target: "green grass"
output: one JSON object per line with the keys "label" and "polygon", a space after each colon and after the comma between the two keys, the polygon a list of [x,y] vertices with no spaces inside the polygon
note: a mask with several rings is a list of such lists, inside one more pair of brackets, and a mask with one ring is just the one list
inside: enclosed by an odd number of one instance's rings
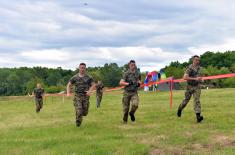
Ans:
{"label": "green grass", "polygon": [[88,116],[84,118],[82,126],[78,129],[75,125],[75,114],[72,102],[72,98],[65,98],[64,104],[61,97],[47,97],[42,111],[38,114],[35,113],[34,99],[27,97],[0,97],[0,154],[7,155],[5,154],[26,155],[34,154],[43,155],[49,154],[56,155],[60,154],[77,155],[92,155],[96,154],[104,155],[108,154],[121,155],[164,154],[226,154],[235,154],[235,89],[212,89],[210,90],[203,90],[201,97],[203,115],[205,119],[202,124],[197,124],[195,118],[192,101],[188,105],[184,111],[181,118],[176,118],[176,110],[184,95],[184,91],[174,91],[173,104],[173,109],[170,111],[169,98],[169,92],[148,92],[150,93],[140,92],[140,105],[136,115],[136,122],[128,122],[128,124],[122,124],[122,106],[121,102],[122,94],[118,92],[105,93],[100,110],[95,108],[95,97],[91,96],[91,103]]}

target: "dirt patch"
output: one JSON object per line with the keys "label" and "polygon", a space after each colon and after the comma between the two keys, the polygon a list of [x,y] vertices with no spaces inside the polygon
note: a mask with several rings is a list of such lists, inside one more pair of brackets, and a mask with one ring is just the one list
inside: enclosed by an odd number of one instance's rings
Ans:
{"label": "dirt patch", "polygon": [[226,147],[235,146],[235,140],[234,140],[231,138],[227,136],[221,135],[214,135],[216,136],[212,136],[211,141],[211,143],[207,144],[192,144],[191,148],[195,150],[205,149],[207,150],[211,150],[215,147],[219,145],[219,146],[223,148],[224,147]]}
{"label": "dirt patch", "polygon": [[234,140],[227,136],[221,135],[217,135],[217,137],[216,135],[214,139],[216,144],[218,144],[223,147],[230,146],[235,146],[235,140]]}
{"label": "dirt patch", "polygon": [[164,155],[164,152],[162,150],[158,149],[155,149],[151,151],[149,155]]}
{"label": "dirt patch", "polygon": [[165,150],[161,149],[157,148],[159,149],[153,149],[150,153],[149,155],[169,155],[167,154],[174,155],[184,155],[183,151],[181,149],[177,148],[170,148]]}
{"label": "dirt patch", "polygon": [[192,144],[192,149],[198,150],[203,148],[203,145],[199,144]]}
{"label": "dirt patch", "polygon": [[145,144],[151,145],[153,147],[158,145],[159,143],[159,139],[158,139],[155,137],[151,138],[144,138],[140,140],[140,143]]}
{"label": "dirt patch", "polygon": [[150,128],[150,129],[154,128],[155,129],[159,127],[157,125],[153,123],[154,124],[150,124],[143,126],[146,128]]}
{"label": "dirt patch", "polygon": [[145,137],[139,141],[141,142],[139,143],[147,144],[151,144],[149,145],[155,146],[160,142],[158,141],[163,141],[167,139],[168,138],[164,135],[158,135],[160,136],[145,138]]}
{"label": "dirt patch", "polygon": [[205,149],[211,150],[213,148],[214,144],[204,144],[203,147]]}
{"label": "dirt patch", "polygon": [[194,135],[193,134],[192,132],[185,132],[185,136],[190,138]]}

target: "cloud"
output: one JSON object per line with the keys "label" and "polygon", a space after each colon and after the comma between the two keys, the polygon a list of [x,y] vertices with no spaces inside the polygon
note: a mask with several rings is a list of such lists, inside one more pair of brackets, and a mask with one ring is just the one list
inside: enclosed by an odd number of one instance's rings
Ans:
{"label": "cloud", "polygon": [[211,51],[215,52],[224,51],[233,51],[231,50],[235,51],[235,39],[228,39],[223,42],[224,43],[218,44],[207,44],[196,47],[190,47],[187,49],[193,53],[198,54],[198,53],[203,54],[205,50],[206,51]]}
{"label": "cloud", "polygon": [[[39,66],[61,67],[69,69],[76,69],[79,63],[84,62],[89,66],[101,66],[106,63],[116,63],[121,66],[128,63],[128,61],[133,59],[136,60],[138,67],[140,67],[142,71],[146,71],[147,68],[152,68],[152,70],[158,70],[164,67],[172,61],[176,61],[178,60],[182,62],[186,61],[192,55],[188,54],[183,56],[173,52],[169,51],[164,51],[160,48],[150,48],[142,46],[137,47],[114,47],[86,48],[82,49],[75,48],[53,49],[33,51],[19,52],[17,56],[12,59],[8,60],[8,63],[13,63],[17,65],[24,63],[31,66],[36,66],[41,65]],[[4,56],[1,57],[4,59]]]}
{"label": "cloud", "polygon": [[69,59],[69,54],[65,51],[56,50],[52,49],[48,49],[50,50],[32,51],[26,51],[21,53],[21,56],[28,59],[28,60],[39,61],[54,61],[52,62],[59,61],[57,62],[64,61],[68,61]]}
{"label": "cloud", "polygon": [[115,62],[121,65],[125,64],[131,59],[135,59],[144,71],[148,68],[161,68],[173,61],[185,61],[194,54],[199,53],[201,54],[209,50],[217,51],[234,50],[235,30],[235,14],[230,10],[235,10],[235,2],[231,0],[216,0],[212,2],[209,0],[200,1],[194,0],[182,0],[179,4],[178,0],[155,1],[139,0],[135,1],[117,0],[104,1],[90,0],[83,1],[69,0],[48,1],[40,0],[36,1],[30,0],[15,1],[17,0],[0,1],[0,60],[0,67],[5,67],[31,66],[40,65],[50,67],[55,67],[76,68],[77,64],[82,61],[86,62],[92,66],[101,66],[107,63]]}

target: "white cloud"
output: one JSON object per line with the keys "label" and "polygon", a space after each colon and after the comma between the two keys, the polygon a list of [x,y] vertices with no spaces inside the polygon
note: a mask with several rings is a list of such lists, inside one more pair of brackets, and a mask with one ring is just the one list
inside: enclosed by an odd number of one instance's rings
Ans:
{"label": "white cloud", "polygon": [[38,1],[26,0],[19,1],[12,0],[8,1],[0,1],[0,8],[0,66],[31,66],[40,65],[50,67],[76,68],[79,62],[86,62],[90,66],[100,66],[106,63],[117,62],[120,66],[126,63],[131,59],[135,59],[142,70],[147,70],[152,68],[160,69],[171,62],[177,60],[181,62],[186,61],[194,54],[201,54],[209,50],[218,51],[234,50],[235,20],[235,13],[230,10],[235,10],[235,2],[231,0],[216,0],[212,2],[209,0],[200,1],[196,0],[182,0],[179,4],[179,0],[153,1],[142,0],[136,2],[121,0],[113,0],[102,2],[96,0],[88,1],[86,6],[80,1],[73,0],[67,1],[46,1],[40,0]]}
{"label": "white cloud", "polygon": [[34,60],[39,61],[68,61],[70,59],[70,55],[65,51],[63,51],[52,49],[47,49],[49,50],[44,50],[30,51],[26,51],[21,53],[20,55],[23,57],[29,59],[27,60],[36,61]]}
{"label": "white cloud", "polygon": [[196,54],[202,54],[207,51],[211,51],[218,52],[218,51],[222,52],[235,50],[235,38],[230,38],[232,39],[228,39],[223,42],[224,43],[216,44],[207,44],[201,45],[197,47],[189,47],[188,50],[193,53]]}
{"label": "white cloud", "polygon": [[164,67],[172,61],[177,61],[183,62],[189,59],[192,53],[181,55],[175,52],[168,51],[164,51],[160,48],[152,48],[141,46],[136,47],[106,47],[94,48],[78,49],[74,48],[54,49],[43,50],[31,51],[20,52],[19,55],[8,61],[10,63],[14,63],[15,65],[30,66],[36,66],[40,65],[46,67],[60,67],[73,69],[77,68],[79,63],[84,62],[89,66],[102,66],[106,63],[116,63],[120,66],[126,64],[130,60],[134,59],[139,67],[141,68],[141,71],[154,70],[158,70]]}

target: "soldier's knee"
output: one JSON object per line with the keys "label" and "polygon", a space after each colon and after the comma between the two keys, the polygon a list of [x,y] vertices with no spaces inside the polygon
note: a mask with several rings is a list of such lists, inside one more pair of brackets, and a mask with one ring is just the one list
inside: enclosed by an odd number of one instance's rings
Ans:
{"label": "soldier's knee", "polygon": [[190,97],[185,97],[184,102],[187,103],[190,101]]}
{"label": "soldier's knee", "polygon": [[133,105],[132,108],[134,109],[138,109],[138,105]]}
{"label": "soldier's knee", "polygon": [[200,106],[200,100],[195,100],[194,102],[196,106]]}
{"label": "soldier's knee", "polygon": [[127,110],[129,109],[125,109],[124,111],[124,115],[127,115],[129,111]]}
{"label": "soldier's knee", "polygon": [[126,105],[128,103],[127,99],[123,98],[122,101],[123,105]]}

